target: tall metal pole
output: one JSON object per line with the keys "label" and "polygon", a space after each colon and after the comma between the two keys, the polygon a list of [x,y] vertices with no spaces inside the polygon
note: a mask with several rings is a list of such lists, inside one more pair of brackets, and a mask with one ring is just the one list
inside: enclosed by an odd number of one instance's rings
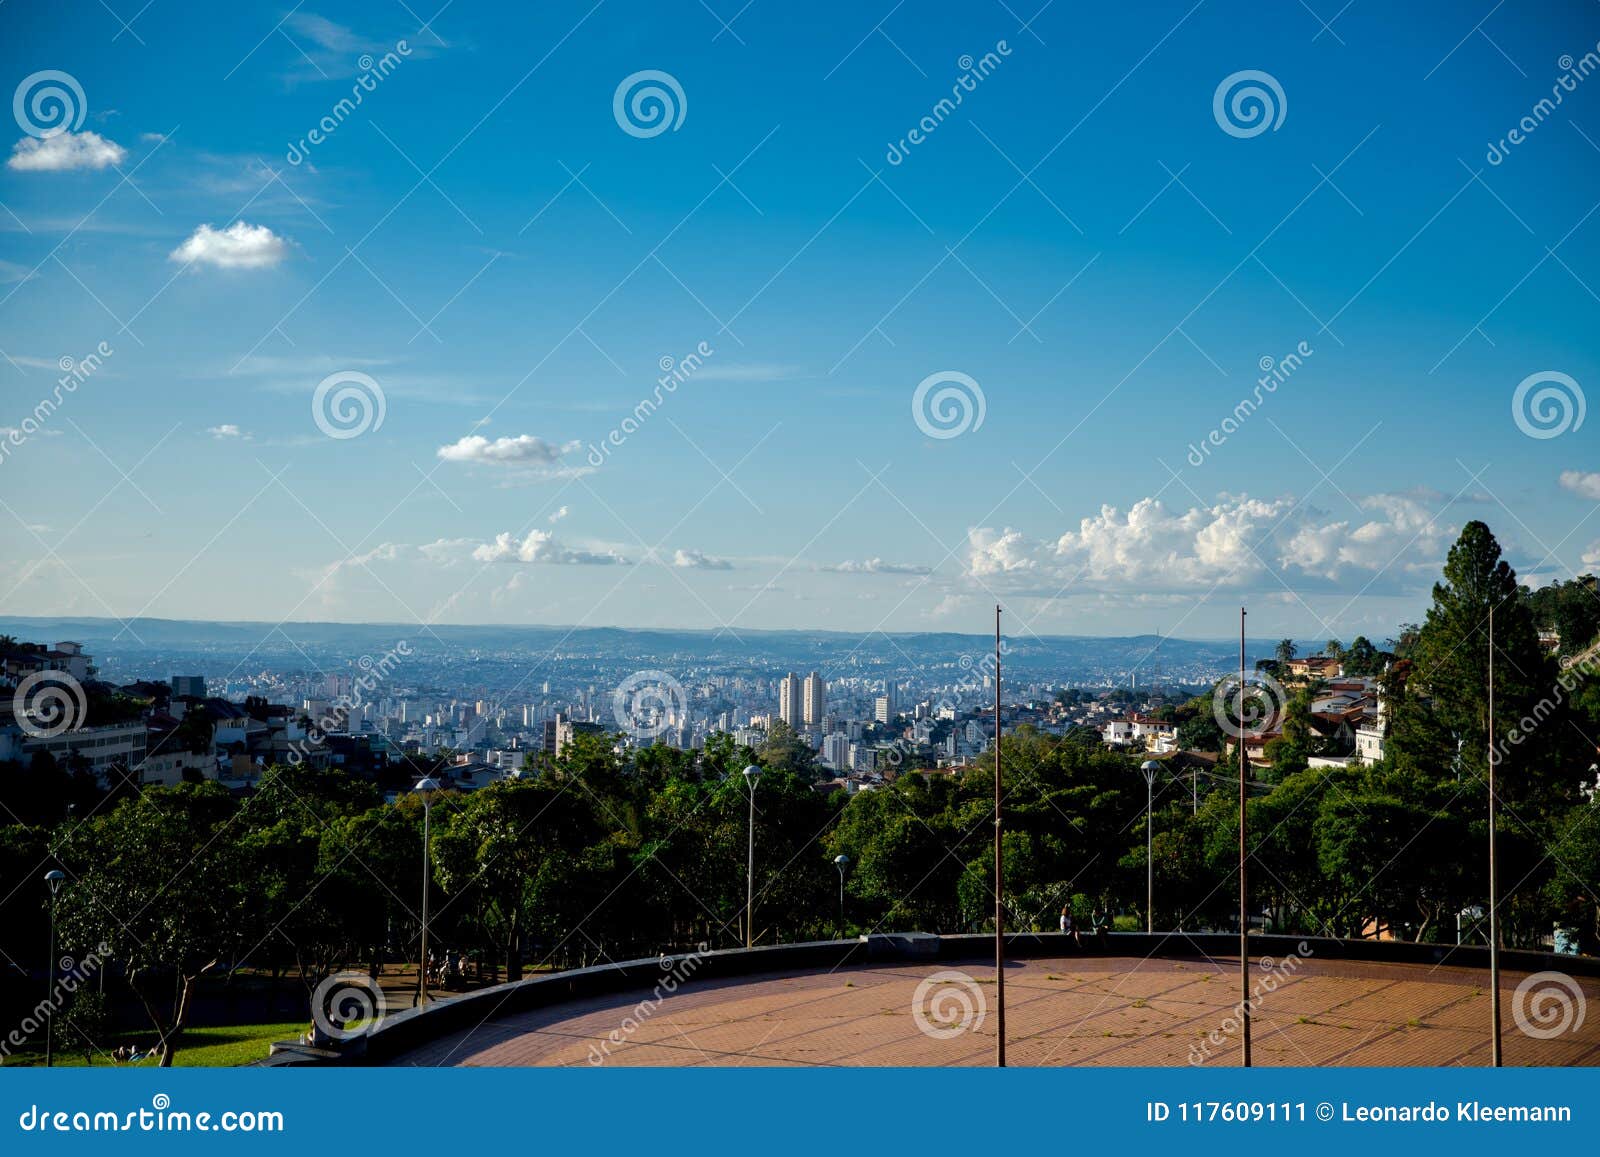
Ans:
{"label": "tall metal pole", "polygon": [[1246,611],[1242,606],[1240,610],[1239,693],[1240,720],[1239,731],[1239,810],[1238,821],[1239,837],[1238,860],[1239,884],[1239,945],[1243,1067],[1251,1067],[1251,1012],[1249,996],[1249,967],[1246,836],[1247,770],[1247,747],[1244,723],[1244,707],[1246,663],[1245,623]]}
{"label": "tall metal pole", "polygon": [[996,1067],[1005,1067],[1006,1028],[1005,1022],[1003,879],[1001,753],[1001,608],[997,603],[995,611],[994,774],[994,905],[997,1026]]}
{"label": "tall metal pole", "polygon": [[1147,777],[1147,933],[1153,933],[1153,773]]}
{"label": "tall metal pole", "polygon": [[419,1007],[425,1006],[427,999],[428,938],[428,907],[430,868],[430,827],[431,801],[426,791],[423,796],[424,816],[422,892],[421,913],[421,959],[419,969]]}
{"label": "tall metal pole", "polygon": [[47,962],[47,1002],[50,1006],[50,1013],[46,1018],[46,1032],[45,1067],[53,1067],[53,1025],[56,1012],[54,982],[56,966],[56,908],[55,889],[52,885],[50,900],[50,917],[49,954]]}
{"label": "tall metal pole", "polygon": [[1489,913],[1492,1035],[1492,1067],[1503,1067],[1502,1032],[1498,918],[1497,913],[1498,903],[1496,837],[1497,820],[1494,691],[1494,608],[1491,604],[1488,623],[1489,634],[1488,683],[1488,756]]}
{"label": "tall metal pole", "polygon": [[746,780],[749,787],[749,806],[747,830],[747,900],[745,913],[746,941],[746,949],[753,948],[753,877],[754,855],[754,796],[755,784],[748,774]]}

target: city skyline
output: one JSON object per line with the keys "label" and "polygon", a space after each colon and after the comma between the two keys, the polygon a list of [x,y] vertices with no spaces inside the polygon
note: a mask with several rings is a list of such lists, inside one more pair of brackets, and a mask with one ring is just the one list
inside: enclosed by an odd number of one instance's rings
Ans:
{"label": "city skyline", "polygon": [[[13,89],[52,69],[82,89],[81,120],[66,138],[18,129],[0,178],[0,376],[7,397],[0,611],[11,614],[413,623],[548,623],[727,630],[810,628],[977,633],[997,601],[1017,634],[1224,636],[1240,602],[1251,605],[1251,635],[1382,637],[1420,613],[1446,547],[1471,517],[1493,524],[1520,576],[1534,585],[1600,567],[1600,472],[1579,419],[1533,437],[1512,406],[1521,386],[1596,382],[1595,209],[1585,182],[1600,121],[1585,81],[1517,143],[1506,136],[1598,40],[1590,8],[1562,3],[1537,23],[1502,13],[1479,26],[1444,3],[1393,16],[1355,6],[1330,29],[1304,10],[1240,24],[1229,5],[1179,3],[1136,12],[1014,15],[1003,5],[866,15],[847,29],[756,6],[724,26],[709,13],[444,11],[425,29],[400,6],[217,14],[203,31],[157,6],[135,19],[136,36],[83,36],[31,5],[0,9],[0,25],[31,50],[5,74]],[[1276,127],[1241,131],[1215,101],[1230,73],[1265,71],[1281,91]],[[630,120],[624,81],[650,71],[678,118],[662,131]],[[337,391],[350,387],[370,406],[358,437],[338,426]],[[522,41],[553,47],[506,61],[491,46]],[[192,69],[227,100],[194,101]],[[25,432],[40,397],[60,405]]]}

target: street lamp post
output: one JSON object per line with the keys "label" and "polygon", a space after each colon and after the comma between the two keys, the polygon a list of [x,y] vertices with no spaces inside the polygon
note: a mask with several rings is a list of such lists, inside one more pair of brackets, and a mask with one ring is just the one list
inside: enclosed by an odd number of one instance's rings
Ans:
{"label": "street lamp post", "polygon": [[742,773],[748,787],[749,797],[747,863],[747,899],[745,915],[746,939],[746,948],[753,948],[753,909],[755,790],[763,770],[754,764],[745,768]]}
{"label": "street lamp post", "polygon": [[1140,767],[1147,784],[1147,932],[1153,932],[1153,783],[1161,766],[1156,760],[1145,760]]}
{"label": "street lamp post", "polygon": [[421,795],[424,811],[423,854],[421,916],[421,954],[419,970],[418,1006],[425,1006],[427,999],[428,927],[430,868],[430,843],[431,793],[439,789],[440,783],[431,777],[424,777],[415,784],[414,790]]}
{"label": "street lamp post", "polygon": [[56,1010],[54,1002],[54,979],[56,967],[56,897],[65,879],[64,873],[53,869],[45,874],[44,878],[50,893],[50,916],[49,953],[47,961],[47,1001],[51,1010],[46,1020],[46,1034],[45,1067],[53,1066],[53,1027]]}
{"label": "street lamp post", "polygon": [[840,854],[835,856],[834,863],[839,873],[839,928],[841,939],[845,931],[845,878],[846,868],[850,861],[848,855]]}

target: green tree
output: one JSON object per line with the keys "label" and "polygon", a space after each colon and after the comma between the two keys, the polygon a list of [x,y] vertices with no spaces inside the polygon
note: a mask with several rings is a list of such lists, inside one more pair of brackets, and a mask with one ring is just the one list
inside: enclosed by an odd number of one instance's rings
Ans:
{"label": "green tree", "polygon": [[88,821],[64,834],[55,851],[70,877],[58,900],[63,945],[81,952],[89,950],[120,960],[158,1035],[162,1067],[170,1066],[192,1009],[201,976],[237,954],[247,922],[249,898],[231,831],[236,806],[221,785],[209,784],[146,789],[138,799],[122,801],[111,813]]}

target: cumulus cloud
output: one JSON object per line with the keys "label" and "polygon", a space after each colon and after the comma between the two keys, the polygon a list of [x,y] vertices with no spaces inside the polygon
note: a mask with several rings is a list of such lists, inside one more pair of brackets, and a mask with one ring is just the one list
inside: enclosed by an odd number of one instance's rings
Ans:
{"label": "cumulus cloud", "polygon": [[888,562],[880,558],[875,557],[858,562],[847,560],[836,565],[826,565],[820,568],[826,572],[848,574],[926,575],[932,573],[931,567],[916,564]]}
{"label": "cumulus cloud", "polygon": [[553,524],[567,517],[569,510],[568,506],[563,505],[549,517],[548,521]]}
{"label": "cumulus cloud", "polygon": [[[483,465],[516,471],[535,477],[562,477],[588,472],[583,468],[562,464],[563,457],[581,448],[581,442],[573,441],[558,444],[537,436],[525,434],[514,437],[489,438],[474,433],[438,449],[437,456],[444,461]],[[564,508],[550,519],[557,522],[566,513]]]}
{"label": "cumulus cloud", "polygon": [[675,568],[713,570],[731,570],[734,566],[729,560],[708,555],[698,550],[690,549],[679,549],[674,552],[672,563]]}
{"label": "cumulus cloud", "polygon": [[204,223],[180,246],[169,255],[170,260],[180,263],[206,265],[226,269],[251,269],[268,268],[278,264],[288,255],[289,247],[286,241],[267,227],[238,221],[220,231]]}
{"label": "cumulus cloud", "polygon": [[567,547],[555,539],[551,532],[533,528],[519,543],[510,532],[498,534],[494,541],[477,547],[473,552],[473,559],[482,562],[502,562],[532,564],[574,565],[629,565],[626,558],[612,551],[592,551]]}
{"label": "cumulus cloud", "polygon": [[207,428],[206,433],[219,440],[236,439],[249,439],[250,435],[244,433],[239,425],[232,423],[225,423]]}
{"label": "cumulus cloud", "polygon": [[1575,470],[1566,470],[1559,477],[1560,485],[1565,489],[1584,498],[1600,501],[1600,472],[1582,472]]}
{"label": "cumulus cloud", "polygon": [[1586,568],[1600,568],[1600,538],[1588,545],[1581,557],[1582,565]]}
{"label": "cumulus cloud", "polygon": [[1361,518],[1337,518],[1285,498],[1268,500],[1226,495],[1212,505],[1173,510],[1157,498],[1144,498],[1125,511],[1108,505],[1053,542],[1032,540],[1014,529],[975,528],[969,532],[965,561],[967,575],[989,581],[1000,579],[1154,592],[1218,585],[1229,587],[1278,586],[1278,580],[1331,588],[1351,579],[1374,580],[1384,576],[1393,587],[1435,572],[1456,533],[1428,505],[1409,495],[1377,494],[1360,499]]}
{"label": "cumulus cloud", "polygon": [[76,133],[68,131],[45,138],[26,137],[17,142],[7,163],[9,168],[19,171],[50,171],[97,170],[120,164],[126,159],[126,150],[114,142],[91,131]]}

